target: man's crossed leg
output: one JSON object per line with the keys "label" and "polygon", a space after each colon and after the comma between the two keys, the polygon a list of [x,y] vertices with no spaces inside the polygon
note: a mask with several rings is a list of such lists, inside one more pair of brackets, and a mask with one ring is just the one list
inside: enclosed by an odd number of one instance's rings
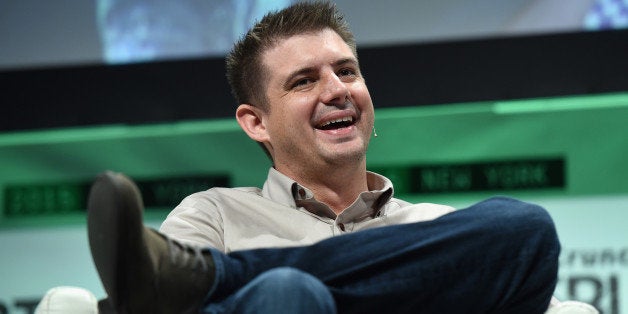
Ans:
{"label": "man's crossed leg", "polygon": [[330,238],[310,246],[287,248],[272,248],[242,251],[225,254],[213,249],[184,245],[142,225],[142,198],[132,181],[122,175],[108,172],[99,176],[93,186],[89,198],[88,226],[90,245],[95,264],[113,307],[120,313],[175,313],[198,312],[229,301],[257,278],[278,269],[293,269],[311,276],[323,284],[315,289],[328,289],[339,313],[387,312],[393,313],[544,313],[556,285],[559,247],[553,223],[545,210],[536,206],[506,198],[494,198],[444,216],[432,221],[377,228]]}

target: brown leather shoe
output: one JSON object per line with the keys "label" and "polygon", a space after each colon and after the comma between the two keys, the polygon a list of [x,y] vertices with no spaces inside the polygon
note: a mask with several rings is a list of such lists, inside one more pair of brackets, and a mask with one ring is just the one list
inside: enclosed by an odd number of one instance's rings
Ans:
{"label": "brown leather shoe", "polygon": [[88,200],[88,235],[92,256],[110,303],[117,313],[179,313],[198,312],[207,296],[215,277],[215,268],[210,251],[181,244],[142,224],[143,203],[137,186],[128,178],[122,174],[111,172],[106,172],[99,175],[92,186]]}

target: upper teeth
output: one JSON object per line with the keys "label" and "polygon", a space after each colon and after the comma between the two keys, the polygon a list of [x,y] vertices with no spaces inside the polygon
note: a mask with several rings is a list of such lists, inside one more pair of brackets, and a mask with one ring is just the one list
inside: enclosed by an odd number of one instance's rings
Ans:
{"label": "upper teeth", "polygon": [[345,117],[336,119],[334,120],[328,121],[320,125],[320,127],[324,127],[329,125],[333,123],[346,122],[352,122],[353,120],[353,118],[349,116],[350,117]]}

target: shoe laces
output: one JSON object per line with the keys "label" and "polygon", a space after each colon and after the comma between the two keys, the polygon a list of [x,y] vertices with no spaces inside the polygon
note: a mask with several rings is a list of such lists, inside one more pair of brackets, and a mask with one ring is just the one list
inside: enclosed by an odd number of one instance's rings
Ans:
{"label": "shoe laces", "polygon": [[171,238],[167,237],[167,241],[170,255],[170,261],[172,264],[187,267],[191,267],[192,269],[196,269],[200,268],[203,272],[207,272],[209,268],[205,259],[203,255],[202,248],[197,246],[190,245],[181,243]]}

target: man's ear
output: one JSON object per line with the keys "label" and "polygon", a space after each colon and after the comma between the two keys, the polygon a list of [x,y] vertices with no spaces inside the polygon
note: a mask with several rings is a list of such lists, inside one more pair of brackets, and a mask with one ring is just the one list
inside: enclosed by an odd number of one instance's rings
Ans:
{"label": "man's ear", "polygon": [[236,119],[241,128],[245,131],[249,137],[255,141],[260,142],[268,142],[268,138],[269,139],[264,119],[265,115],[262,109],[249,104],[242,104],[237,107],[236,113]]}

